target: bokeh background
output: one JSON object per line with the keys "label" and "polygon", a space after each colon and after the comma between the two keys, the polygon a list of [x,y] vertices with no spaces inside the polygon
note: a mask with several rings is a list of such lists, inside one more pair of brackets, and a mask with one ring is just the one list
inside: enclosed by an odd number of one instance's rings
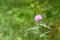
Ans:
{"label": "bokeh background", "polygon": [[[0,40],[60,40],[60,0],[0,0]],[[41,14],[43,17],[42,23],[47,23],[47,25],[54,27],[52,29],[55,31],[50,33],[51,35],[51,39],[37,37],[37,35],[33,36],[32,37],[30,33],[28,36],[29,37],[24,37],[23,34],[24,36],[24,31],[20,31],[23,30],[25,29],[23,28],[29,28],[34,26],[35,24],[34,18],[36,14]],[[43,30],[43,29],[42,28],[42,30]],[[54,32],[55,32],[55,33],[54,34]],[[54,36],[53,37],[53,35],[54,35]]]}

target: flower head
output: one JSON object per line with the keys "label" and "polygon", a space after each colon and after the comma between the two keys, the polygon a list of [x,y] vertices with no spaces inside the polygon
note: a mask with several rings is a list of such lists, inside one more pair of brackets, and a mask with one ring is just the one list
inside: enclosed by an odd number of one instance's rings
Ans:
{"label": "flower head", "polygon": [[36,15],[35,17],[35,21],[38,22],[42,20],[42,16],[40,15]]}

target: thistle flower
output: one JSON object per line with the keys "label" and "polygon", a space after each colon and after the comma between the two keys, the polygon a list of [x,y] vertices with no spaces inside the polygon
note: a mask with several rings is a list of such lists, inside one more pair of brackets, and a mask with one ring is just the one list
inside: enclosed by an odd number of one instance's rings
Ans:
{"label": "thistle flower", "polygon": [[36,15],[35,17],[35,21],[38,22],[42,20],[43,19],[41,15]]}

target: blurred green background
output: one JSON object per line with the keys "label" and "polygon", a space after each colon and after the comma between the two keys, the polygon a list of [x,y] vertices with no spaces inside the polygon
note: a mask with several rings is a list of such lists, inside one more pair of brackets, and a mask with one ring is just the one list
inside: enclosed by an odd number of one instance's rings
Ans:
{"label": "blurred green background", "polygon": [[[31,36],[31,34],[27,36],[29,36],[28,38],[23,36],[24,35],[24,31],[20,32],[21,30],[23,30],[24,28],[30,28],[30,27],[33,27],[35,25],[34,17],[36,14],[41,14],[43,17],[42,23],[47,23],[47,25],[52,26],[54,25],[55,29],[57,29],[57,33],[55,34],[55,36],[54,36],[54,40],[60,40],[60,25],[59,24],[60,24],[60,0],[0,0],[0,40],[53,40],[53,39],[39,38],[39,37],[33,37],[33,36]],[[54,32],[50,33],[53,34]],[[56,31],[56,30],[53,30]],[[56,26],[55,25],[56,25]],[[43,29],[42,30],[43,30]],[[36,35],[35,36],[36,36]],[[52,37],[52,36],[51,36]],[[36,39],[37,38],[37,39]]]}

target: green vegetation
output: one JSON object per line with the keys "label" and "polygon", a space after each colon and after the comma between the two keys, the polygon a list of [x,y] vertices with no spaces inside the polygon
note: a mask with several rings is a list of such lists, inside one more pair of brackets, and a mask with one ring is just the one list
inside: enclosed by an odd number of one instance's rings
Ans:
{"label": "green vegetation", "polygon": [[[34,35],[31,32],[28,34],[28,37],[24,37],[24,29],[30,28],[35,26],[35,21],[34,21],[34,18],[36,14],[41,14],[43,16],[43,20],[41,21],[41,23],[47,23],[48,26],[54,26],[54,28],[52,28],[56,33],[54,36],[53,39],[50,39],[50,40],[60,40],[59,36],[60,37],[60,25],[59,24],[60,24],[60,0],[0,0],[0,40],[49,40],[49,38],[43,37],[42,38],[38,37],[39,36],[34,34]],[[53,37],[51,36],[54,32],[50,33],[49,36]],[[44,29],[41,29],[43,31]],[[55,25],[57,25],[56,27]],[[48,30],[48,29],[47,29]],[[56,29],[56,30],[55,30]],[[51,34],[51,35],[50,34]]]}

